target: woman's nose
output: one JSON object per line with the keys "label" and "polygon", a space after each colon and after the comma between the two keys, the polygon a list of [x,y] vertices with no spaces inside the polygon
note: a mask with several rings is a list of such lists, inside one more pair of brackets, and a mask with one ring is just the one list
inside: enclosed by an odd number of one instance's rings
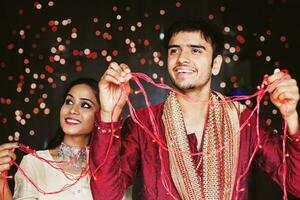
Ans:
{"label": "woman's nose", "polygon": [[70,108],[70,113],[73,114],[79,114],[79,110],[77,105],[73,105],[71,109]]}

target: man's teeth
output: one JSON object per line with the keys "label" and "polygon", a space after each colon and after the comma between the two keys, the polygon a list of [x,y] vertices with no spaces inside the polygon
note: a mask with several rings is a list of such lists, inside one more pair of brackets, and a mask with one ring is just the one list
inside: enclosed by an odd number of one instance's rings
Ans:
{"label": "man's teeth", "polygon": [[70,123],[74,123],[79,124],[80,122],[78,120],[70,119],[65,120]]}
{"label": "man's teeth", "polygon": [[184,69],[178,69],[177,72],[180,73],[187,73],[192,72],[192,70]]}

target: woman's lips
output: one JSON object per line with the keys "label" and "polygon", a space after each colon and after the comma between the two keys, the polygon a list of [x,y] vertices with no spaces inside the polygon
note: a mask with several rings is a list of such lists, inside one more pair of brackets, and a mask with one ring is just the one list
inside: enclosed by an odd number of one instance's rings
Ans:
{"label": "woman's lips", "polygon": [[65,120],[66,124],[71,125],[76,125],[80,123],[80,121],[76,119],[72,118],[66,118]]}

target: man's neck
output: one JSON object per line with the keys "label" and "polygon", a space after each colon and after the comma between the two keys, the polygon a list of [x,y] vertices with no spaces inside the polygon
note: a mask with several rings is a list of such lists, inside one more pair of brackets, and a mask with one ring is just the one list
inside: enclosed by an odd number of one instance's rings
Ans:
{"label": "man's neck", "polygon": [[203,93],[197,93],[199,94],[193,93],[194,94],[189,93],[189,94],[185,93],[185,95],[187,95],[192,99],[187,99],[186,97],[178,96],[177,97],[178,100],[181,107],[183,117],[185,126],[186,128],[187,134],[195,134],[197,139],[197,149],[199,149],[201,144],[204,128],[208,113],[208,108],[210,96],[210,90],[209,92]]}
{"label": "man's neck", "polygon": [[178,102],[180,103],[181,108],[184,115],[186,114],[191,115],[206,117],[211,90],[206,91],[202,91],[204,90],[200,91],[184,92],[184,95],[186,96],[181,96],[177,95]]}

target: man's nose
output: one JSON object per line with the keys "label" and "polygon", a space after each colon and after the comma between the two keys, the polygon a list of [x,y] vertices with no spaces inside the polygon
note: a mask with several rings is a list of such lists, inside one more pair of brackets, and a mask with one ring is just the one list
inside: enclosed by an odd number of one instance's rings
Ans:
{"label": "man's nose", "polygon": [[189,54],[187,50],[182,50],[179,55],[179,56],[178,60],[180,64],[186,64],[190,63],[190,59]]}

